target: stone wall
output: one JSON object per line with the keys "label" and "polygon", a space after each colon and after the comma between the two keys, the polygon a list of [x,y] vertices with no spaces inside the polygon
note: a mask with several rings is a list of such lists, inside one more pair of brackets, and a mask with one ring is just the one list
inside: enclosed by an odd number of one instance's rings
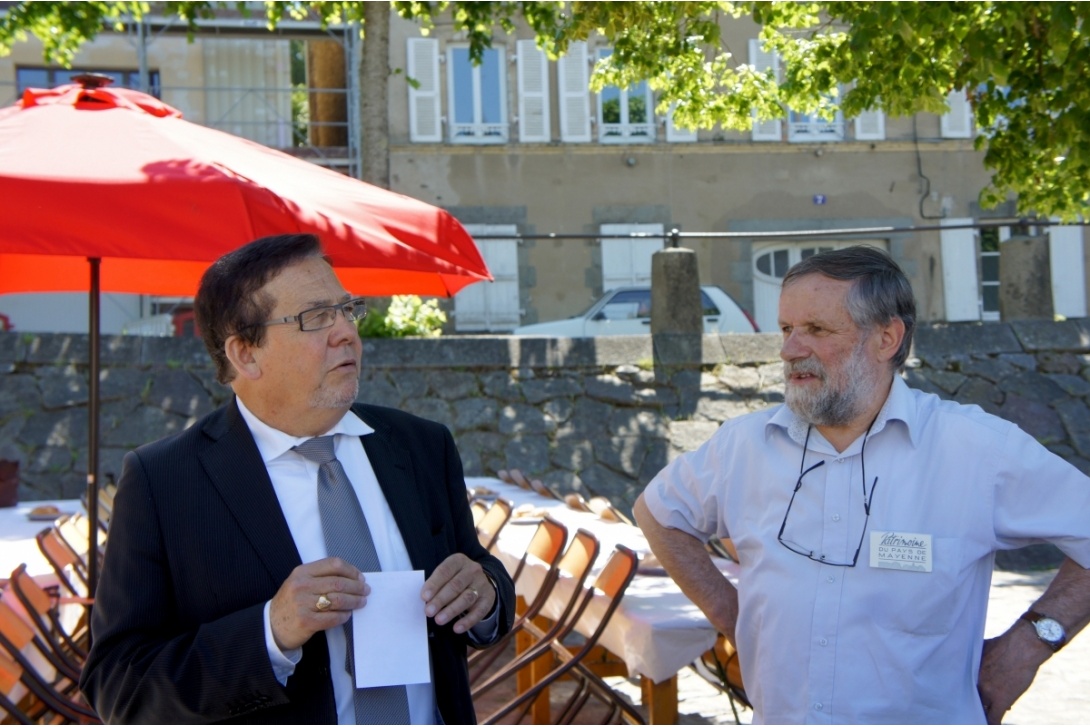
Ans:
{"label": "stone wall", "polygon": [[[704,336],[702,361],[655,367],[652,346],[669,349],[667,338],[521,339],[500,336],[405,340],[365,340],[360,400],[401,408],[446,424],[454,432],[468,475],[490,475],[513,466],[540,477],[557,490],[609,496],[626,510],[651,476],[677,454],[698,446],[726,419],[783,401],[783,381],[776,334]],[[1017,424],[1085,472],[1090,472],[1090,321],[934,325],[920,330],[906,377],[911,385],[984,408]],[[86,485],[88,339],[83,335],[0,333],[0,459],[21,461],[21,500],[79,496]],[[137,445],[181,430],[230,396],[218,382],[199,340],[118,336],[102,341],[101,471],[118,474],[123,454]]]}

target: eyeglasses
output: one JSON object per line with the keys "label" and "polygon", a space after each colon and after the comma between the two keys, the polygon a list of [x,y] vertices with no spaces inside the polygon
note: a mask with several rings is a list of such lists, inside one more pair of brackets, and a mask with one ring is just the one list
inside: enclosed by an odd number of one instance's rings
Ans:
{"label": "eyeglasses", "polygon": [[364,300],[360,298],[355,298],[342,303],[311,308],[303,311],[298,314],[268,321],[258,325],[266,326],[294,322],[298,322],[301,331],[313,331],[325,329],[331,327],[335,324],[338,311],[342,312],[347,321],[352,322],[365,318],[367,311]]}
{"label": "eyeglasses", "polygon": [[801,488],[803,479],[805,475],[824,465],[824,460],[804,469],[806,450],[812,427],[808,428],[806,438],[804,442],[802,461],[800,465],[800,474],[793,491],[777,537],[779,543],[792,552],[806,557],[821,564],[842,567],[855,567],[859,557],[869,521],[872,501],[878,478],[874,479],[868,496],[866,485],[865,461],[864,456],[865,447],[874,419],[866,431],[860,452],[860,456],[862,471],[862,481],[865,518],[862,532],[851,563],[831,561],[823,554],[816,556],[814,550],[804,548],[784,539],[783,536],[795,497]]}

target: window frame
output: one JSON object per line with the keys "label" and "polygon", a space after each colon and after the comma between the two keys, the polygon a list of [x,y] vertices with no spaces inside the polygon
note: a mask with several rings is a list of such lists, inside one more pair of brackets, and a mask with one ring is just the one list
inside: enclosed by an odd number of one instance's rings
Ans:
{"label": "window frame", "polygon": [[[510,136],[507,91],[506,48],[500,45],[485,49],[481,64],[475,64],[468,58],[469,44],[453,43],[446,47],[447,83],[447,132],[449,142],[453,144],[503,144],[508,142]],[[458,122],[456,116],[458,109],[458,90],[457,75],[464,65],[455,58],[464,51],[469,65],[473,122]],[[488,54],[494,54],[496,66],[496,89],[500,121],[488,122],[483,120],[486,104],[484,84],[485,65]]]}
{"label": "window frame", "polygon": [[[654,98],[652,90],[645,79],[636,85],[637,90],[642,85],[647,119],[643,122],[632,122],[628,120],[631,101],[630,95],[632,91],[631,87],[622,88],[609,85],[596,95],[597,105],[598,140],[603,144],[618,144],[651,143],[655,142],[657,125],[654,109]],[[604,119],[604,96],[607,89],[618,93],[620,121],[616,123],[607,123]],[[612,48],[597,48],[596,59],[601,60],[612,54]]]}

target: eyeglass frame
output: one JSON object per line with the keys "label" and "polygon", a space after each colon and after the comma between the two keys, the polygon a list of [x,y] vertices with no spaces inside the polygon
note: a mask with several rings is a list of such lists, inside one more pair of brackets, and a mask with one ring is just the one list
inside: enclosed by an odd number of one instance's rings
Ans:
{"label": "eyeglass frame", "polygon": [[[253,327],[262,327],[297,322],[301,332],[311,332],[328,329],[336,324],[338,310],[350,323],[364,319],[368,312],[364,298],[358,297],[334,304],[313,307],[304,310],[295,315],[291,315],[257,324]],[[314,328],[304,328],[303,318],[309,313],[331,309],[332,315],[329,324]],[[357,306],[363,312],[356,316],[354,310],[351,315],[346,308],[348,306]]]}
{"label": "eyeglass frame", "polygon": [[818,557],[814,556],[814,550],[804,551],[799,549],[782,538],[795,497],[801,488],[804,476],[826,463],[822,460],[805,469],[805,459],[808,443],[813,426],[809,425],[803,446],[802,459],[800,463],[800,474],[793,491],[777,536],[777,541],[789,551],[821,564],[837,567],[854,568],[857,564],[863,543],[865,539],[871,511],[871,506],[878,479],[876,475],[868,497],[866,486],[865,460],[864,456],[865,448],[872,427],[877,418],[877,414],[867,428],[860,451],[860,456],[862,472],[862,483],[865,518],[861,536],[851,563],[834,562],[826,559],[824,555]]}

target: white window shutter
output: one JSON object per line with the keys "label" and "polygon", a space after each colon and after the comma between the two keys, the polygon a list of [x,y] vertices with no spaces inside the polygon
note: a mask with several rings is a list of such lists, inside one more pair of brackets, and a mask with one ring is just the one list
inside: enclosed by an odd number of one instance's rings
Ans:
{"label": "white window shutter", "polygon": [[676,143],[697,142],[697,130],[676,127],[673,122],[674,104],[671,104],[666,120],[666,141]]}
{"label": "white window shutter", "polygon": [[1052,293],[1055,313],[1070,318],[1087,316],[1083,230],[1082,226],[1062,226],[1054,225],[1049,228],[1049,241]]}
{"label": "white window shutter", "polygon": [[430,38],[408,38],[407,76],[418,83],[418,87],[409,86],[409,114],[410,140],[414,142],[435,143],[442,141],[439,62],[438,41]]}
{"label": "white window shutter", "polygon": [[[775,52],[768,52],[763,49],[760,39],[749,39],[749,60],[757,72],[762,73],[772,68],[777,79],[779,78],[779,58]],[[782,141],[781,119],[758,120],[754,114],[752,137],[753,141]]]}
{"label": "white window shutter", "polygon": [[568,52],[558,60],[559,112],[561,140],[565,142],[588,142],[592,141],[591,132],[589,98],[589,80],[586,42],[574,42],[569,45]]}
{"label": "white window shutter", "polygon": [[455,295],[455,331],[485,331],[489,332],[510,331],[520,324],[518,257],[517,229],[515,225],[464,225],[471,236],[511,235],[512,239],[477,240],[477,245],[494,278],[492,283],[483,282],[470,285]]}
{"label": "white window shutter", "polygon": [[855,127],[855,136],[856,140],[885,140],[884,114],[880,109],[872,109],[864,112],[857,116],[854,121]]}
{"label": "white window shutter", "polygon": [[[976,232],[971,227],[961,229],[941,229],[940,234],[940,241],[943,287],[945,303],[945,318],[947,322],[980,320],[980,312],[979,283],[977,271],[977,255]],[[950,218],[941,221],[942,226],[969,225],[975,221],[970,218]]]}
{"label": "white window shutter", "polygon": [[602,224],[600,230],[603,235],[625,235],[633,233],[643,233],[659,235],[658,237],[642,238],[603,238],[601,246],[602,264],[603,290],[607,291],[623,285],[651,285],[652,255],[664,246],[663,232],[665,227],[660,224]]}
{"label": "white window shutter", "polygon": [[972,120],[971,109],[965,90],[958,90],[950,93],[946,99],[950,110],[941,117],[941,137],[946,138],[972,138]]}
{"label": "white window shutter", "polygon": [[517,60],[519,103],[519,137],[521,142],[551,142],[550,124],[549,91],[549,67],[547,55],[536,47],[536,42],[530,38],[517,41]]}

